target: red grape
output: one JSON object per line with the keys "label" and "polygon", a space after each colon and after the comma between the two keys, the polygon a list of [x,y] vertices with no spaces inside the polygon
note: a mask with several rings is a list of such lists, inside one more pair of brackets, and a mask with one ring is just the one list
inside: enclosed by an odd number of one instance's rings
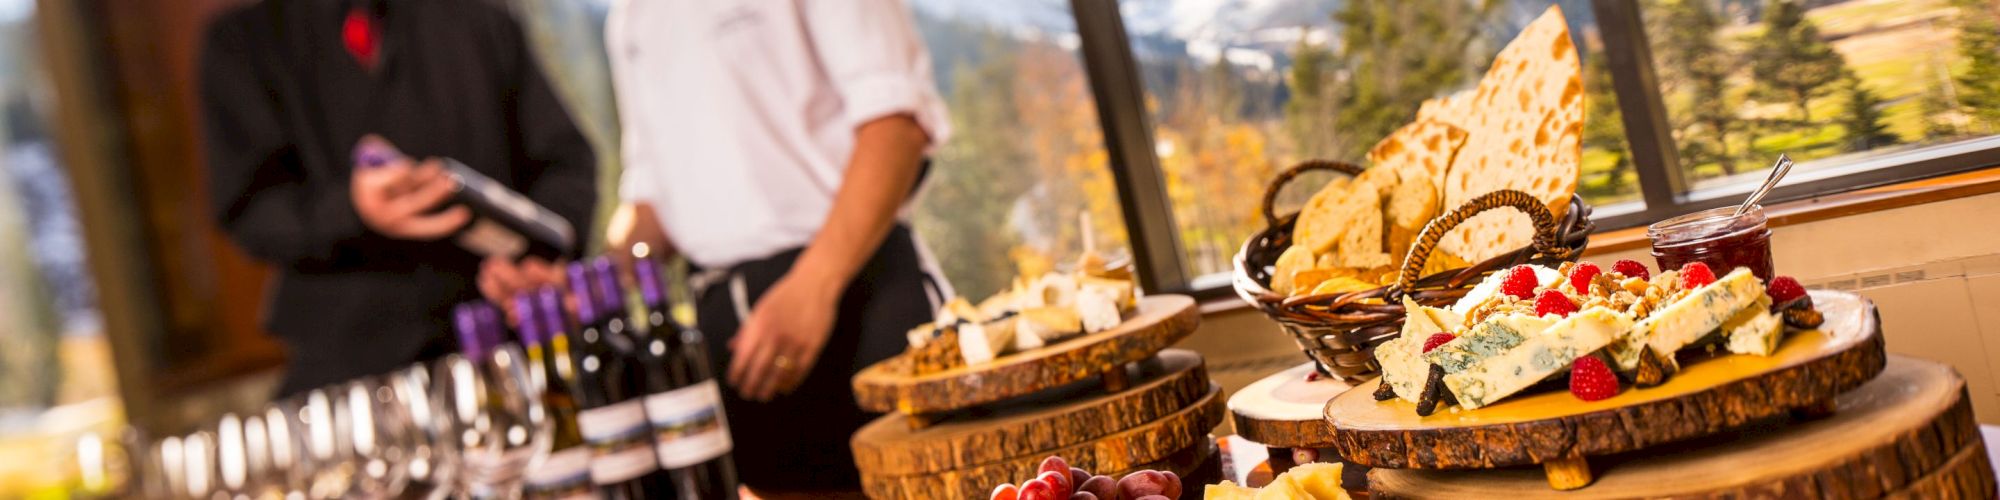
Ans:
{"label": "red grape", "polygon": [[1090,479],[1093,476],[1089,472],[1077,467],[1071,467],[1069,472],[1071,477],[1072,492],[1080,491],[1081,485]]}
{"label": "red grape", "polygon": [[1153,470],[1144,470],[1131,473],[1120,479],[1117,484],[1121,497],[1129,499],[1136,499],[1150,495],[1161,495],[1167,491],[1167,479],[1165,475]]}
{"label": "red grape", "polygon": [[1162,474],[1168,479],[1166,490],[1161,494],[1173,498],[1180,498],[1183,491],[1183,485],[1181,480],[1176,473],[1169,471],[1162,471]]}
{"label": "red grape", "polygon": [[989,500],[1017,500],[1020,495],[1020,489],[1011,483],[1003,483],[994,489]]}
{"label": "red grape", "polygon": [[1059,456],[1051,455],[1043,460],[1039,465],[1035,472],[1036,475],[1049,471],[1055,471],[1067,474],[1070,472],[1071,467],[1067,464],[1066,460]]}
{"label": "red grape", "polygon": [[1054,471],[1044,471],[1035,479],[1047,483],[1052,487],[1055,498],[1061,498],[1066,499],[1073,492],[1071,479],[1067,471],[1060,472]]}
{"label": "red grape", "polygon": [[1077,490],[1094,494],[1099,500],[1119,500],[1118,493],[1117,481],[1109,476],[1101,475],[1096,475],[1076,486]]}
{"label": "red grape", "polygon": [[[1019,500],[1060,500],[1055,495],[1053,485],[1039,479],[1025,481],[1020,488]],[[1061,499],[1066,499],[1068,495],[1064,495]]]}
{"label": "red grape", "polygon": [[1163,495],[1148,495],[1140,497],[1134,500],[1174,500],[1173,498]]}
{"label": "red grape", "polygon": [[1099,500],[1097,496],[1088,492],[1074,492],[1069,498],[1069,500]]}

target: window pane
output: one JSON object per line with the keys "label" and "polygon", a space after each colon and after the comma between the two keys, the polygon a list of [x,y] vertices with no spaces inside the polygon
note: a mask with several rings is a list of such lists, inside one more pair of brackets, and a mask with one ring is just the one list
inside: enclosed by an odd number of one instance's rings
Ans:
{"label": "window pane", "polygon": [[1684,176],[1695,199],[1729,195],[1755,187],[1780,152],[1802,162],[1786,180],[1795,182],[1898,163],[1903,158],[1943,153],[1943,144],[1974,140],[2000,131],[2000,29],[1989,1],[1953,0],[1814,2],[1732,0],[1647,0],[1642,11]]}
{"label": "window pane", "polygon": [[[1500,49],[1551,4],[1561,3],[1583,61],[1587,110],[1580,191],[1598,207],[1640,199],[1610,81],[1601,59],[1595,19],[1587,1],[1512,0],[1508,1],[1436,0],[1388,2],[1305,0],[1238,3],[1195,0],[1121,0],[1121,10],[1141,68],[1155,127],[1156,144],[1192,275],[1228,273],[1231,258],[1244,239],[1265,226],[1257,210],[1266,184],[1278,171],[1302,160],[1319,158],[1364,163],[1366,151],[1385,136],[1413,120],[1422,100],[1474,87]],[[1279,212],[1295,209],[1314,189],[1303,187],[1288,190]],[[1306,176],[1294,185],[1316,187],[1330,178]],[[1350,20],[1372,20],[1372,29],[1350,29]]]}
{"label": "window pane", "polygon": [[1096,247],[1108,253],[1125,251],[1126,237],[1098,121],[1079,53],[1075,25],[1065,1],[920,0],[913,2],[917,25],[933,57],[937,84],[949,106],[955,136],[933,154],[933,165],[915,209],[914,222],[960,295],[981,299],[1005,287],[1015,273],[1017,259],[1073,258],[1080,251],[1083,213],[1092,223]]}

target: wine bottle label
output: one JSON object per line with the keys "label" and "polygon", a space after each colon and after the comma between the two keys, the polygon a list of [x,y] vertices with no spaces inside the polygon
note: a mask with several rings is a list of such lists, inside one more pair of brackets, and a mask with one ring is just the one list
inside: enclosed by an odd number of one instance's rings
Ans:
{"label": "wine bottle label", "polygon": [[720,388],[713,379],[698,384],[651,395],[645,398],[645,409],[653,427],[659,461],[663,468],[671,469],[685,467],[708,461],[731,451],[733,447],[723,410]]}
{"label": "wine bottle label", "polygon": [[577,418],[580,433],[591,448],[590,475],[596,484],[614,484],[642,476],[657,469],[657,461],[648,445],[650,431],[643,404],[634,400],[622,403],[581,411]]}
{"label": "wine bottle label", "polygon": [[462,248],[484,257],[496,257],[512,258],[524,254],[528,249],[529,241],[521,235],[490,219],[482,217],[476,219],[466,230],[458,234],[455,240]]}
{"label": "wine bottle label", "polygon": [[531,467],[526,475],[524,490],[527,497],[563,500],[586,500],[599,498],[596,487],[590,474],[591,448],[587,446],[573,446],[566,449],[551,452],[542,462]]}

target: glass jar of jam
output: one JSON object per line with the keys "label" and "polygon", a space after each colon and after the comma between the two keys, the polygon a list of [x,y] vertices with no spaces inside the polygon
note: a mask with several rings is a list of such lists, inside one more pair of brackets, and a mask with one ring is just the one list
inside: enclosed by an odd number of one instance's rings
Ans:
{"label": "glass jar of jam", "polygon": [[1737,206],[1732,205],[1678,216],[1649,226],[1647,233],[1652,245],[1652,253],[1661,270],[1675,270],[1690,262],[1703,262],[1719,276],[1739,267],[1748,267],[1759,278],[1768,282],[1772,275],[1772,259],[1769,240],[1771,234],[1762,206],[1755,206],[1740,216],[1734,215]]}

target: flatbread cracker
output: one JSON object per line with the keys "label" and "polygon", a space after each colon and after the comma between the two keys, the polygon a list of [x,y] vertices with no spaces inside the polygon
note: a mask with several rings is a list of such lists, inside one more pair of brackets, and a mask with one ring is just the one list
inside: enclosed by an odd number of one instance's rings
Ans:
{"label": "flatbread cracker", "polygon": [[1339,202],[1346,197],[1350,180],[1345,177],[1339,177],[1328,183],[1310,198],[1300,213],[1294,229],[1294,245],[1304,245],[1313,253],[1332,253],[1340,237],[1347,214],[1340,212]]}
{"label": "flatbread cracker", "polygon": [[1394,172],[1396,180],[1385,193],[1385,212],[1390,224],[1408,229],[1419,229],[1439,212],[1443,186],[1449,166],[1468,137],[1465,131],[1448,123],[1435,120],[1420,120],[1400,128],[1373,147],[1367,155],[1374,169],[1384,169]]}
{"label": "flatbread cracker", "polygon": [[1333,206],[1333,212],[1342,216],[1336,258],[1341,267],[1363,268],[1374,267],[1388,260],[1384,247],[1383,221],[1381,199],[1374,179],[1358,178],[1352,189]]}
{"label": "flatbread cracker", "polygon": [[[1580,168],[1583,109],[1579,61],[1560,8],[1552,6],[1502,50],[1472,95],[1448,99],[1432,109],[1432,116],[1464,129],[1468,137],[1446,176],[1443,207],[1457,207],[1480,195],[1502,189],[1522,190],[1545,202],[1555,216],[1562,217],[1576,188]],[[1471,261],[1481,261],[1530,244],[1535,234],[1531,222],[1514,210],[1488,211],[1470,218],[1442,238],[1440,249]]]}
{"label": "flatbread cracker", "polygon": [[1281,295],[1291,295],[1295,289],[1294,282],[1294,276],[1298,271],[1314,268],[1315,260],[1312,250],[1300,245],[1295,245],[1286,249],[1275,262],[1271,282],[1272,291]]}

